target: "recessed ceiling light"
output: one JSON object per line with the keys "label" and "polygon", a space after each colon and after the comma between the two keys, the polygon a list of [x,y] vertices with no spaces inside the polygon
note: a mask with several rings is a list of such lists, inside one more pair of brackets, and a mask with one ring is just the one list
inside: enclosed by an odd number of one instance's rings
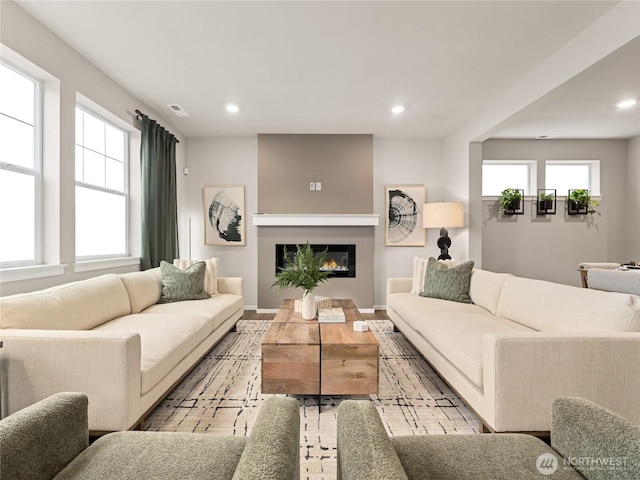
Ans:
{"label": "recessed ceiling light", "polygon": [[616,102],[616,107],[622,109],[629,108],[633,106],[637,103],[637,99],[633,98],[629,98],[631,99],[626,99],[617,103]]}
{"label": "recessed ceiling light", "polygon": [[394,114],[400,114],[404,112],[405,108],[403,105],[396,105],[391,108],[391,112]]}
{"label": "recessed ceiling light", "polygon": [[239,110],[239,106],[235,104],[231,103],[229,103],[225,105],[225,107],[226,111],[230,113],[237,113]]}
{"label": "recessed ceiling light", "polygon": [[541,135],[534,138],[538,139],[554,139],[559,137],[559,134],[545,134],[547,135]]}

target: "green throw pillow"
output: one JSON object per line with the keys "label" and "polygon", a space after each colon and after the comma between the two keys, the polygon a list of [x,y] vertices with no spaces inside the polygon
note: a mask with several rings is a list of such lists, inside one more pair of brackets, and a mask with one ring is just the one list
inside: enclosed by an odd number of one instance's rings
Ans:
{"label": "green throw pillow", "polygon": [[204,289],[204,279],[206,271],[206,266],[205,262],[199,262],[195,263],[184,270],[182,270],[163,260],[160,265],[162,285],[162,296],[157,303],[166,303],[187,300],[197,300],[209,298],[211,297]]}
{"label": "green throw pillow", "polygon": [[469,294],[471,273],[474,265],[473,261],[466,262],[451,268],[431,257],[428,260],[425,271],[424,284],[424,289],[420,294],[420,296],[435,298],[463,303],[473,303],[470,298]]}

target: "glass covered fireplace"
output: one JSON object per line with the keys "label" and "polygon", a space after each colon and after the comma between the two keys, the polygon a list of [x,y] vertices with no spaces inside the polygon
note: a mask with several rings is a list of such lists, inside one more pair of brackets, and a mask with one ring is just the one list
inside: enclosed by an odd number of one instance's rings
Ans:
{"label": "glass covered fireplace", "polygon": [[[325,261],[323,270],[332,272],[333,276],[352,278],[356,277],[356,244],[310,244],[315,253],[325,252]],[[297,249],[296,244],[276,244],[276,264],[275,272],[278,273],[285,265],[284,259],[285,249],[289,258],[292,259]]]}

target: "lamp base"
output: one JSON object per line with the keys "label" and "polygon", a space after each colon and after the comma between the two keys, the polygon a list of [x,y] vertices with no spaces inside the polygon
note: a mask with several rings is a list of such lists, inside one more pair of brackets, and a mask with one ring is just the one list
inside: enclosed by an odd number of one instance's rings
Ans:
{"label": "lamp base", "polygon": [[451,239],[449,238],[447,229],[443,227],[440,231],[440,236],[437,241],[437,245],[441,251],[440,257],[439,255],[438,260],[450,260],[451,256],[448,254],[448,250],[451,245]]}

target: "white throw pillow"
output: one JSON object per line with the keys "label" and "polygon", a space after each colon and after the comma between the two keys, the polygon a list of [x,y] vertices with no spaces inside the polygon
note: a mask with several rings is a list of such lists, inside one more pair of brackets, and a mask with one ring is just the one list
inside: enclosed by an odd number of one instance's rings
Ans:
{"label": "white throw pillow", "polygon": [[[208,294],[213,295],[218,294],[217,285],[217,265],[218,259],[214,257],[214,258],[202,260],[206,263],[206,271],[204,279],[204,289]],[[184,270],[200,260],[182,259],[174,259],[173,264],[178,268]]]}

